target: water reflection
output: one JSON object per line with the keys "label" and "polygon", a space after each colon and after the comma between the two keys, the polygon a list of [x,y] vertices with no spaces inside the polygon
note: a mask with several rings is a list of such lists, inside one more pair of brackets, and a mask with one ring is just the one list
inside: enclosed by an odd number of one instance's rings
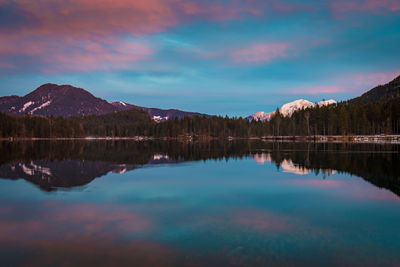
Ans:
{"label": "water reflection", "polygon": [[[83,266],[116,266],[127,265],[133,262],[139,266],[151,266],[155,264],[163,266],[172,266],[171,261],[177,254],[170,248],[159,242],[139,238],[133,239],[132,236],[141,236],[152,227],[153,223],[150,219],[140,213],[132,212],[128,207],[86,204],[68,204],[61,202],[46,202],[42,203],[7,204],[7,207],[0,205],[0,247],[4,254],[0,254],[3,266],[70,266],[74,265]],[[24,257],[14,257],[18,254]]]}
{"label": "water reflection", "polygon": [[280,171],[301,175],[322,173],[326,176],[341,172],[357,175],[377,186],[389,189],[400,196],[400,162],[398,145],[369,144],[287,143],[272,143],[257,141],[212,142],[200,143],[193,143],[152,141],[146,142],[114,141],[37,141],[35,142],[0,142],[0,177],[14,180],[22,178],[38,186],[43,190],[50,191],[59,188],[68,188],[85,185],[97,178],[110,173],[124,173],[147,165],[166,164],[175,164],[187,161],[193,161],[215,159],[223,159],[251,157],[259,164],[274,163]]}
{"label": "water reflection", "polygon": [[264,211],[254,210],[239,210],[234,216],[232,221],[238,224],[238,225],[248,227],[255,230],[265,231],[280,232],[290,232],[294,226],[291,226],[289,222],[291,218],[288,216],[277,215],[273,213]]}
{"label": "water reflection", "polygon": [[14,162],[0,166],[0,177],[15,180],[21,178],[39,186],[42,190],[50,191],[59,188],[67,188],[89,184],[94,179],[110,173],[124,173],[127,171],[135,169],[137,166],[130,164],[120,164],[98,161],[76,160],[64,160],[60,161],[42,160],[35,161],[31,160],[26,162]]}
{"label": "water reflection", "polygon": [[[167,142],[93,141],[41,142],[0,142],[0,195],[0,260],[4,266],[26,265],[31,266],[87,265],[106,266],[122,265],[135,266],[259,266],[328,265],[345,266],[368,265],[397,266],[399,262],[400,236],[398,229],[400,198],[387,190],[381,190],[374,185],[382,186],[399,193],[399,147],[391,145],[288,143],[272,143],[248,141],[193,143]],[[84,185],[83,190],[64,190]],[[55,191],[49,194],[41,190]]]}
{"label": "water reflection", "polygon": [[[299,175],[303,175],[311,173],[312,170],[299,166],[295,165],[291,159],[285,159],[280,163],[280,167],[284,170],[282,171],[287,172]],[[271,162],[273,161],[270,154],[268,153],[260,153],[262,154],[257,154],[253,155],[253,159],[258,163],[263,165],[266,162]]]}

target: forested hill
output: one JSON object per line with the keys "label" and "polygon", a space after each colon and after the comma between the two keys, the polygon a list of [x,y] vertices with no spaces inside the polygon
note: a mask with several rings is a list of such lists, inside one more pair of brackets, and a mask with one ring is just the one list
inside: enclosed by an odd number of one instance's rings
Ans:
{"label": "forested hill", "polygon": [[386,84],[382,85],[380,85],[370,90],[358,97],[350,100],[347,102],[351,103],[349,104],[360,103],[364,104],[378,101],[382,101],[389,100],[400,97],[400,74],[399,76],[390,82]]}

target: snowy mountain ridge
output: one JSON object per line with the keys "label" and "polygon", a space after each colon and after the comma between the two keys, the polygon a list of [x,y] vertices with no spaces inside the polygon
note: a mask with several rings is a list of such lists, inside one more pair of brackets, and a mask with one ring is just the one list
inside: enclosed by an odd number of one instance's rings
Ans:
{"label": "snowy mountain ridge", "polygon": [[[304,99],[300,99],[284,104],[279,110],[279,112],[285,117],[290,117],[295,112],[302,109],[315,107],[316,106],[325,106],[334,104],[338,104],[337,103],[334,99],[319,101],[321,102],[313,103]],[[261,111],[253,114],[247,117],[250,121],[254,120],[267,121],[271,120],[271,118],[275,115],[276,111],[270,112],[268,113]]]}

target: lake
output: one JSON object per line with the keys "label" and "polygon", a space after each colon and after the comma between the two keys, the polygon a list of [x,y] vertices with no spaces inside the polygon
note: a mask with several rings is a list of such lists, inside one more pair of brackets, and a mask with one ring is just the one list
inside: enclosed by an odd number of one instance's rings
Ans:
{"label": "lake", "polygon": [[0,258],[2,266],[50,266],[77,265],[116,266],[292,266],[303,265],[338,266],[400,266],[400,146],[383,144],[303,143],[274,143],[258,141],[243,141],[196,143],[157,141],[140,142],[128,141],[46,141],[0,142]]}

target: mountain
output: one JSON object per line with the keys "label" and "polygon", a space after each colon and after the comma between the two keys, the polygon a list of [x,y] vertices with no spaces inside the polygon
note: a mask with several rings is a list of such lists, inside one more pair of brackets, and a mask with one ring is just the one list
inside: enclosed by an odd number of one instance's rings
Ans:
{"label": "mountain", "polygon": [[119,110],[106,101],[96,97],[83,89],[74,87],[69,85],[44,84],[32,92],[22,97],[14,96],[0,98],[0,111],[9,114],[29,114],[43,116],[49,115],[66,117],[71,116],[76,116],[94,114],[99,115],[118,111]]}
{"label": "mountain", "polygon": [[24,114],[28,114],[42,116],[60,116],[64,117],[94,115],[99,115],[134,109],[138,109],[146,111],[153,119],[158,122],[167,120],[173,118],[182,118],[186,116],[209,116],[204,114],[189,112],[173,109],[166,110],[154,108],[141,107],[123,102],[114,102],[110,103],[105,100],[96,97],[87,91],[81,88],[74,87],[70,85],[60,85],[48,83],[41,86],[30,93],[22,97],[13,95],[11,96],[0,97],[0,112],[17,115]]}
{"label": "mountain", "polygon": [[348,101],[350,103],[359,103],[364,104],[372,102],[380,101],[389,100],[399,97],[400,97],[400,74],[399,76],[390,82],[386,84],[382,85],[380,85],[368,91],[360,96],[356,98],[354,98]]}
{"label": "mountain", "polygon": [[[334,100],[324,100],[314,104],[314,103],[311,102],[303,99],[300,99],[283,105],[279,110],[279,111],[282,115],[286,117],[290,117],[294,112],[303,109],[317,106],[324,106],[338,103]],[[275,111],[268,113],[261,111],[247,117],[250,121],[254,120],[269,121],[275,113]]]}
{"label": "mountain", "polygon": [[[365,104],[380,101],[385,101],[394,99],[400,97],[400,75],[390,82],[386,84],[378,86],[370,90],[358,97],[348,100],[347,103],[352,104]],[[279,110],[283,116],[291,116],[294,112],[298,110],[316,106],[317,105],[322,106],[329,105],[338,103],[334,100],[327,100],[321,101],[315,104],[309,101],[301,99],[283,105]],[[260,111],[247,117],[250,121],[254,120],[269,121],[276,112],[265,113],[267,112]]]}
{"label": "mountain", "polygon": [[188,112],[175,109],[167,109],[167,110],[155,108],[150,108],[137,106],[133,105],[123,102],[119,101],[120,102],[112,102],[111,104],[116,107],[120,110],[125,110],[134,109],[132,108],[140,109],[147,112],[151,117],[154,121],[158,122],[165,121],[172,118],[176,118],[180,119],[185,117],[188,116],[206,116],[208,117],[210,115],[194,112]]}
{"label": "mountain", "polygon": [[247,117],[248,120],[253,121],[251,120],[262,121],[269,121],[275,113],[275,111],[273,112],[268,113],[261,111],[260,112],[256,112],[256,113]]}
{"label": "mountain", "polygon": [[283,105],[279,110],[282,115],[286,117],[288,116],[290,117],[295,111],[307,108],[314,107],[315,103],[314,105],[312,102],[302,99],[300,99]]}
{"label": "mountain", "polygon": [[324,100],[317,103],[319,106],[325,106],[334,104],[338,104],[336,103],[338,102],[332,99],[328,100]]}

